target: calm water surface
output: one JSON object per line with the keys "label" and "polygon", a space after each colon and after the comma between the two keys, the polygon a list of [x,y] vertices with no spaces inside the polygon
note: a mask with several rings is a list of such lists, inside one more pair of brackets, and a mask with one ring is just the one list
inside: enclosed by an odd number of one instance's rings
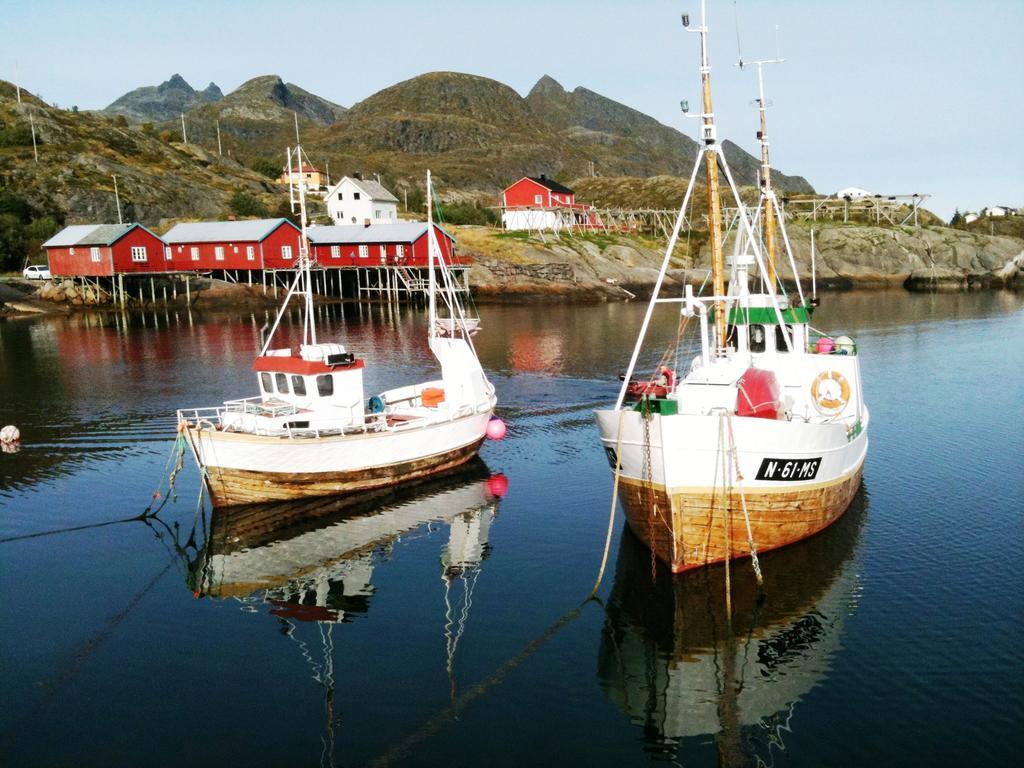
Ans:
{"label": "calm water surface", "polygon": [[[390,495],[256,508],[226,515],[198,509],[199,477],[190,463],[177,480],[177,496],[153,520],[94,525],[134,517],[146,508],[167,467],[177,406],[212,404],[256,391],[250,364],[264,317],[174,313],[62,317],[0,322],[0,422],[20,425],[24,448],[0,457],[0,757],[5,765],[629,765],[663,761],[683,765],[1000,765],[1014,763],[1024,749],[1024,384],[1024,299],[1009,293],[913,296],[899,292],[826,296],[815,325],[847,332],[858,340],[872,423],[864,487],[847,516],[825,534],[763,558],[767,595],[759,600],[747,564],[734,569],[733,626],[726,623],[722,569],[673,578],[626,532],[619,517],[601,600],[575,610],[593,583],[602,553],[611,483],[590,410],[613,399],[642,315],[642,305],[483,307],[479,352],[497,387],[509,435],[464,471]],[[419,310],[351,307],[324,309],[322,323],[368,361],[368,391],[419,379],[430,370]],[[663,343],[672,336],[675,321],[667,312],[653,332]]]}

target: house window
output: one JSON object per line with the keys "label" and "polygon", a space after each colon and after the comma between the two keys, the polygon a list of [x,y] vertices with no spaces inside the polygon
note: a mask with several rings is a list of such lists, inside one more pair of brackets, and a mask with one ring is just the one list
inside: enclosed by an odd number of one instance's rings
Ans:
{"label": "house window", "polygon": [[248,261],[255,261],[255,251],[254,246],[246,246],[246,257]]}
{"label": "house window", "polygon": [[331,245],[330,252],[331,258],[340,258],[341,250],[339,245]]}
{"label": "house window", "polygon": [[233,246],[233,253],[238,253],[238,246]]}
{"label": "house window", "polygon": [[91,261],[97,263],[101,260],[99,247],[91,247],[90,250]]}
{"label": "house window", "polygon": [[287,375],[283,373],[276,373],[275,376],[276,384],[278,393],[283,394],[289,394]]}
{"label": "house window", "polygon": [[379,209],[375,209],[374,212],[374,218],[379,219],[381,218],[381,210]]}
{"label": "house window", "polygon": [[131,258],[133,262],[147,262],[147,250],[145,246],[133,246],[131,249]]}
{"label": "house window", "polygon": [[535,195],[535,204],[540,206],[543,202],[543,196],[538,194],[539,195]]}
{"label": "house window", "polygon": [[74,247],[70,247],[69,250],[69,255],[75,255],[75,251]]}
{"label": "house window", "polygon": [[191,261],[199,261],[200,257],[199,248],[196,246],[191,246],[190,249]]}
{"label": "house window", "polygon": [[340,221],[341,220],[342,220],[344,215],[342,211],[339,210],[336,215],[336,219]]}
{"label": "house window", "polygon": [[359,192],[355,192],[354,194],[353,192],[353,199],[356,200],[360,200],[361,198],[361,196]]}
{"label": "house window", "polygon": [[359,257],[364,258],[368,258],[368,245],[359,245]]}
{"label": "house window", "polygon": [[337,198],[338,200],[342,200],[343,198],[343,193],[339,191],[338,194]]}
{"label": "house window", "polygon": [[170,246],[166,246],[165,249],[165,259],[168,261],[172,260],[172,249]]}
{"label": "house window", "polygon": [[298,375],[292,375],[291,377],[292,389],[294,394],[300,396],[306,396],[306,391],[305,382],[302,376]]}
{"label": "house window", "polygon": [[395,248],[396,248],[396,255],[399,259],[404,257],[404,244],[397,244]]}
{"label": "house window", "polygon": [[386,260],[386,245],[382,243],[379,247],[381,261],[383,264]]}
{"label": "house window", "polygon": [[324,374],[318,376],[316,380],[319,396],[324,397],[330,397],[333,393],[333,378],[331,374]]}
{"label": "house window", "polygon": [[289,245],[281,245],[281,257],[286,260],[290,260],[292,257],[292,247]]}
{"label": "house window", "polygon": [[260,377],[262,387],[265,393],[269,394],[273,394],[273,384],[271,376],[268,372],[261,372]]}
{"label": "house window", "polygon": [[220,246],[215,246],[215,259],[218,261],[224,261],[225,256],[224,251],[224,247]]}

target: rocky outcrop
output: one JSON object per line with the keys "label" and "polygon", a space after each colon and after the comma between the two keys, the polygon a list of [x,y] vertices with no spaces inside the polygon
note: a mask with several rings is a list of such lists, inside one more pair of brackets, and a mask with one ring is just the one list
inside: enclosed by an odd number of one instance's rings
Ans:
{"label": "rocky outcrop", "polygon": [[123,95],[102,111],[106,113],[123,115],[133,120],[158,122],[175,119],[181,114],[201,104],[217,101],[223,97],[221,90],[212,82],[202,91],[195,90],[178,74],[174,74],[170,79],[157,86],[148,86],[135,89]]}

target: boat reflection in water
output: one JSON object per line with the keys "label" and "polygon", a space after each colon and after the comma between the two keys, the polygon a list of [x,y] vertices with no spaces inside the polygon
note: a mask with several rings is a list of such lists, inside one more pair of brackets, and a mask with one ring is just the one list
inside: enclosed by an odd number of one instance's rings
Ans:
{"label": "boat reflection in water", "polygon": [[827,678],[831,657],[839,647],[844,617],[855,609],[858,589],[854,555],[867,503],[863,487],[842,520],[812,539],[763,555],[764,595],[761,599],[747,561],[732,566],[732,630],[725,609],[725,569],[720,566],[674,576],[658,561],[652,584],[652,555],[628,529],[624,531],[598,657],[598,673],[602,688],[643,730],[644,751],[671,760],[684,750],[684,738],[701,737],[696,743],[706,745],[711,736],[721,765],[772,765],[774,753],[785,748],[783,736],[794,728],[793,714],[800,699]]}
{"label": "boat reflection in water", "polygon": [[189,560],[188,583],[196,596],[239,600],[250,613],[265,609],[278,618],[282,632],[297,642],[297,651],[310,663],[312,679],[324,690],[326,724],[323,739],[322,763],[334,765],[334,682],[333,627],[367,612],[374,588],[371,582],[374,569],[390,558],[394,545],[403,537],[438,523],[448,525],[448,537],[440,558],[439,576],[444,582],[445,607],[438,606],[438,625],[446,640],[448,675],[454,692],[454,657],[468,617],[474,583],[489,552],[488,535],[508,482],[502,474],[491,474],[481,460],[475,458],[466,467],[412,486],[360,495],[213,509],[204,546]]}

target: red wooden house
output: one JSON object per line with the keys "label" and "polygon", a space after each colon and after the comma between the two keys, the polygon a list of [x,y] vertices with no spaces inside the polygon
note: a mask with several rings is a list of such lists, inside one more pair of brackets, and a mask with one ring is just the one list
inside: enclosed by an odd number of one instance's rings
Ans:
{"label": "red wooden house", "polygon": [[506,188],[502,194],[502,219],[504,228],[512,230],[560,229],[578,227],[591,228],[600,226],[592,206],[576,203],[574,191],[542,175],[538,177],[524,177]]}
{"label": "red wooden house", "polygon": [[89,276],[94,277],[119,274],[168,272],[164,262],[164,241],[140,224],[135,224],[73,225],[67,227],[42,244],[47,254],[51,274],[55,277]]}
{"label": "red wooden house", "polygon": [[502,202],[505,208],[544,208],[575,205],[575,195],[574,191],[542,175],[538,177],[524,177],[504,190]]}
{"label": "red wooden house", "polygon": [[[424,268],[428,267],[428,228],[425,222],[399,222],[377,225],[313,226],[307,231],[312,252],[320,266],[325,268],[398,266]],[[440,252],[448,264],[455,266],[468,265],[471,259],[455,256],[455,239],[435,223],[434,228]]]}
{"label": "red wooden house", "polygon": [[269,269],[294,269],[297,261],[301,236],[300,230],[286,218],[249,220],[181,223],[176,225],[163,236],[167,246],[165,258],[168,271],[254,270]]}

